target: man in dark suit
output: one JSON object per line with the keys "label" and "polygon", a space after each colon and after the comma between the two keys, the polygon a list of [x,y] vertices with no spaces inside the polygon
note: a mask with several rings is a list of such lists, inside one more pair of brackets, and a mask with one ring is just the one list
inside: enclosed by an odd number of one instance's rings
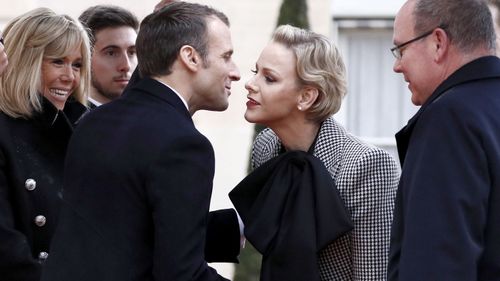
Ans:
{"label": "man in dark suit", "polygon": [[495,34],[491,16],[485,0],[410,0],[399,10],[394,23],[394,47],[392,51],[396,58],[393,71],[403,74],[412,94],[412,102],[422,107],[396,136],[402,171],[397,197],[391,236],[391,244],[388,273],[388,281],[436,280],[443,281],[500,280],[500,59],[495,56]]}
{"label": "man in dark suit", "polygon": [[240,80],[239,72],[232,59],[233,50],[227,17],[214,9],[199,4],[175,2],[146,17],[142,23],[136,44],[140,69],[143,79],[134,84],[117,100],[97,108],[82,120],[70,143],[66,162],[64,200],[60,221],[42,280],[58,281],[77,280],[121,281],[128,280],[225,280],[206,264],[204,259],[205,239],[214,168],[214,156],[211,144],[194,126],[191,116],[198,110],[221,111],[227,109],[232,81]]}

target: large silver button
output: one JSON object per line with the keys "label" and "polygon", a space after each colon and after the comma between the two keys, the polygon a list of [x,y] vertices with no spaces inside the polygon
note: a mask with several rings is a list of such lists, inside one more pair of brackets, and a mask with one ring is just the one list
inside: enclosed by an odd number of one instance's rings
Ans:
{"label": "large silver button", "polygon": [[41,227],[45,225],[46,221],[46,217],[42,215],[37,215],[39,216],[36,216],[34,221],[37,226]]}
{"label": "large silver button", "polygon": [[42,252],[44,251],[40,252],[38,257],[40,261],[46,260],[48,258],[49,254],[46,252]]}
{"label": "large silver button", "polygon": [[33,179],[30,178],[25,181],[25,188],[29,191],[33,191],[36,187],[36,181]]}

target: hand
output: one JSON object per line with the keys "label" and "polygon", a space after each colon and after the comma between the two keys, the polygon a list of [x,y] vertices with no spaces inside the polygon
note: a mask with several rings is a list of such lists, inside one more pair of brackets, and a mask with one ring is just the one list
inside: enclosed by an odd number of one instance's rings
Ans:
{"label": "hand", "polygon": [[160,2],[156,4],[154,8],[154,12],[158,11],[159,10],[165,6],[171,3],[177,1],[175,0],[161,0]]}

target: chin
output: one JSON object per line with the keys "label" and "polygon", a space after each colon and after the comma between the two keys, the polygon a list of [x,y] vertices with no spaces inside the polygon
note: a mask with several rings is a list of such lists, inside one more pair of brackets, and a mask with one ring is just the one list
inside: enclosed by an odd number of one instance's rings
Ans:
{"label": "chin", "polygon": [[252,123],[256,123],[250,118],[249,118],[245,115],[244,117],[247,122]]}
{"label": "chin", "polygon": [[245,120],[250,123],[257,124],[259,124],[263,125],[261,121],[262,121],[262,120],[255,116],[251,116],[253,115],[247,111],[246,111],[244,115]]}
{"label": "chin", "polygon": [[423,104],[420,99],[421,98],[417,97],[414,93],[411,98],[412,105],[413,103],[416,106],[421,106]]}
{"label": "chin", "polygon": [[221,107],[220,108],[218,111],[224,111],[228,109],[228,104],[225,105]]}
{"label": "chin", "polygon": [[215,106],[211,109],[208,110],[215,111],[223,111],[227,110],[229,105],[228,104],[227,102],[226,104],[222,104]]}

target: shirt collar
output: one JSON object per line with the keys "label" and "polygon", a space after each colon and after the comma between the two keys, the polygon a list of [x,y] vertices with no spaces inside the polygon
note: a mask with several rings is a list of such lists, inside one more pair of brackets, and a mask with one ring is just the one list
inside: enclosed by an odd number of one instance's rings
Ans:
{"label": "shirt collar", "polygon": [[89,101],[97,107],[97,106],[101,106],[102,104],[102,103],[96,100],[89,96],[88,99]]}
{"label": "shirt collar", "polygon": [[159,80],[154,79],[157,81],[169,88],[179,97],[188,111],[189,113],[189,108],[187,103],[185,99],[173,88],[165,83]]}

